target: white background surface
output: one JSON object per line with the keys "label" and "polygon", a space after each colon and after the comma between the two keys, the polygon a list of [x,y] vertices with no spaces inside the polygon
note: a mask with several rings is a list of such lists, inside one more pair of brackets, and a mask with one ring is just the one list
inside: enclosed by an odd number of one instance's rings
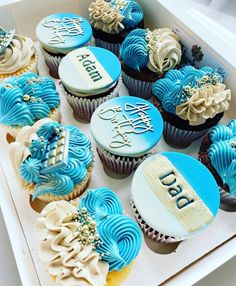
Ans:
{"label": "white background surface", "polygon": [[[8,236],[4,221],[2,216],[1,209],[0,212],[0,286],[22,286],[16,265]],[[236,286],[236,257],[235,257],[218,269],[196,284],[195,286],[216,286],[220,285],[229,286]],[[129,286],[135,286],[134,284]],[[142,285],[145,286],[150,286],[148,285]]]}

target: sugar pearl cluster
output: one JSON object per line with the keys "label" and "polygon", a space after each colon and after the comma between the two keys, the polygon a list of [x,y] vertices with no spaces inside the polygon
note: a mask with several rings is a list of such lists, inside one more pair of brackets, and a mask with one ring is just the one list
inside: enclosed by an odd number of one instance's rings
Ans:
{"label": "sugar pearl cluster", "polygon": [[153,51],[157,49],[158,47],[158,43],[160,35],[159,30],[161,29],[156,29],[152,31],[151,31],[148,29],[146,29],[146,40],[148,44],[147,45],[147,49],[149,50],[153,50]]}

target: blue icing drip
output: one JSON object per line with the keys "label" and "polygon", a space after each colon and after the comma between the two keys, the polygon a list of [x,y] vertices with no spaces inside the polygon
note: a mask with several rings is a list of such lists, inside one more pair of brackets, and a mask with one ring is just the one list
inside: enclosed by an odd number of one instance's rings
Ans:
{"label": "blue icing drip", "polygon": [[236,123],[236,119],[231,121],[226,125],[218,125],[212,128],[209,135],[212,141],[212,144],[208,150],[208,154],[211,162],[213,166],[221,178],[224,184],[228,185],[231,195],[236,196],[236,179],[235,181],[236,173],[236,127],[235,129]]}
{"label": "blue icing drip", "polygon": [[[147,66],[149,58],[147,47],[147,44],[144,36],[143,35],[143,30],[145,34],[146,34],[145,30],[139,29],[137,29],[137,32],[133,31],[126,37],[125,41],[121,44],[120,51],[121,57],[126,65],[133,69],[138,70]],[[134,34],[136,33],[137,35]]]}
{"label": "blue icing drip", "polygon": [[38,177],[40,172],[41,162],[40,160],[32,158],[27,158],[20,166],[20,173],[22,177],[25,181],[29,183],[33,183]]}
{"label": "blue icing drip", "polygon": [[164,110],[171,113],[176,114],[176,107],[181,104],[187,101],[191,95],[183,88],[187,86],[191,89],[192,88],[196,89],[201,88],[200,82],[204,76],[211,75],[216,75],[218,79],[217,82],[221,81],[219,74],[209,67],[205,67],[200,69],[196,69],[191,66],[185,66],[179,70],[171,70],[166,73],[164,78],[156,81],[153,85],[152,89],[153,93],[162,103]]}
{"label": "blue icing drip", "polygon": [[84,164],[77,160],[73,158],[70,158],[68,161],[67,165],[58,172],[59,176],[61,175],[59,174],[66,175],[71,178],[71,180],[75,183],[73,184],[78,184],[81,182],[82,182],[86,175],[87,171],[87,170],[84,165]]}
{"label": "blue icing drip", "polygon": [[31,157],[36,159],[40,159],[39,160],[43,159],[43,156],[46,149],[46,144],[48,143],[44,140],[33,140],[30,146],[29,150],[31,154]]}
{"label": "blue icing drip", "polygon": [[53,174],[50,174],[46,175],[41,175],[36,181],[36,185],[35,192],[33,195],[33,200],[39,196],[42,195],[46,194],[50,194],[58,196],[64,196],[68,194],[73,190],[74,186],[73,182],[72,181],[69,176],[60,174],[61,175]]}
{"label": "blue icing drip", "polygon": [[113,193],[110,189],[104,188],[99,188],[101,189],[92,190],[88,190],[87,194],[81,201],[79,205],[80,210],[85,207],[94,220],[97,222],[97,225],[104,219],[111,215],[118,214],[122,214],[122,207],[119,199],[114,192]]}
{"label": "blue icing drip", "polygon": [[1,123],[5,125],[18,125],[20,126],[31,125],[38,119],[46,117],[50,114],[51,109],[57,108],[59,106],[60,102],[59,96],[57,91],[55,85],[51,79],[47,78],[40,78],[37,74],[33,73],[26,73],[19,77],[12,77],[4,81],[0,86],[0,111]]}
{"label": "blue icing drip", "polygon": [[129,265],[138,254],[141,247],[142,239],[141,231],[136,223],[128,217],[117,214],[108,217],[108,218],[101,221],[98,226],[98,231],[102,244],[96,248],[98,253],[102,254],[102,260],[109,262],[109,272],[114,270],[119,271],[124,267]]}
{"label": "blue icing drip", "polygon": [[40,137],[44,137],[42,138],[48,139],[55,133],[55,129],[57,128],[61,128],[61,125],[57,122],[53,121],[55,122],[50,122],[46,123],[40,127],[40,128],[37,133],[37,135]]}

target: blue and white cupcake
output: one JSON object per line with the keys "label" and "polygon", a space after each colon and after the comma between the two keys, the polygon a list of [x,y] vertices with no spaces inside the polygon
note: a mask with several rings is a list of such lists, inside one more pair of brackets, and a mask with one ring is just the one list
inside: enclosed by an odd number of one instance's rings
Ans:
{"label": "blue and white cupcake", "polygon": [[208,169],[197,160],[185,154],[173,152],[164,152],[152,156],[147,159],[139,166],[134,175],[132,183],[132,192],[131,205],[135,215],[136,219],[144,233],[151,239],[157,242],[167,243],[171,243],[183,240],[195,236],[207,228],[213,221],[219,209],[220,199],[217,183]]}
{"label": "blue and white cupcake", "polygon": [[96,45],[107,49],[111,51],[118,56],[119,54],[120,44],[122,43],[129,32],[137,28],[143,28],[144,24],[143,19],[144,15],[143,14],[142,7],[134,0],[112,0],[108,2],[104,0],[96,0],[92,2],[89,8],[90,22],[93,28],[93,35],[95,39]]}
{"label": "blue and white cupcake", "polygon": [[209,169],[215,178],[218,184],[220,192],[221,202],[223,205],[236,206],[236,144],[236,118],[224,125],[222,124],[217,125],[210,130],[203,140],[200,149],[198,156],[200,161]]}
{"label": "blue and white cupcake", "polygon": [[105,49],[94,47],[85,47],[83,48],[77,49],[71,52],[66,56],[62,60],[59,67],[59,74],[61,81],[61,88],[73,110],[75,119],[81,118],[89,121],[95,109],[104,102],[112,98],[119,96],[119,90],[122,82],[121,77],[121,66],[118,58],[111,52]]}
{"label": "blue and white cupcake", "polygon": [[164,120],[164,139],[171,146],[179,148],[186,148],[195,140],[200,138],[206,134],[210,128],[217,124],[222,117],[224,112],[228,110],[231,97],[231,92],[222,82],[223,80],[219,73],[210,67],[204,67],[200,69],[196,69],[191,66],[186,66],[178,70],[172,70],[166,73],[165,77],[157,81],[153,86],[153,92],[155,96],[153,99],[154,105],[158,108],[162,115]]}
{"label": "blue and white cupcake", "polygon": [[130,174],[143,160],[156,151],[156,146],[162,136],[163,128],[163,121],[161,116],[157,109],[148,101],[136,97],[122,96],[108,101],[99,106],[95,111],[92,117],[90,125],[91,132],[97,144],[97,151],[104,165],[114,172],[122,174]]}
{"label": "blue and white cupcake", "polygon": [[61,116],[60,111],[60,98],[53,80],[47,77],[41,77],[34,73],[26,73],[18,77],[9,77],[0,84],[0,126],[4,127],[4,128],[14,139],[22,127],[29,125],[32,126],[36,121],[47,117],[53,120],[60,121]]}
{"label": "blue and white cupcake", "polygon": [[49,68],[50,75],[54,77],[54,78],[58,78],[58,67],[61,60],[64,56],[75,49],[88,45],[92,37],[92,30],[91,26],[88,21],[84,18],[76,14],[70,13],[56,13],[48,16],[41,20],[37,26],[36,31],[36,35],[42,47],[42,52],[45,58],[47,64]]}
{"label": "blue and white cupcake", "polygon": [[155,81],[163,77],[166,72],[176,67],[180,62],[182,54],[178,36],[169,29],[165,28],[163,29],[156,29],[152,31],[141,29],[137,29],[128,34],[125,40],[120,47],[120,52],[122,63],[122,67],[123,73],[122,78],[131,95],[148,99],[152,96],[152,86]]}
{"label": "blue and white cupcake", "polygon": [[120,285],[128,274],[132,265],[140,250],[142,242],[142,234],[136,222],[122,214],[122,206],[117,196],[110,189],[104,188],[89,190],[87,194],[81,201],[77,208],[75,205],[65,201],[53,202],[47,205],[42,211],[37,221],[36,226],[37,236],[40,242],[39,255],[42,261],[46,263],[49,274],[54,281],[59,285],[71,286],[69,285],[108,286]]}
{"label": "blue and white cupcake", "polygon": [[16,138],[16,142],[10,144],[10,158],[16,173],[25,189],[32,195],[33,200],[37,198],[45,202],[64,200],[70,200],[75,198],[82,194],[88,186],[90,180],[93,164],[93,154],[90,149],[92,144],[87,137],[79,131],[79,129],[73,126],[62,126],[57,122],[47,119],[43,119],[35,123],[32,127],[26,126],[21,130]]}

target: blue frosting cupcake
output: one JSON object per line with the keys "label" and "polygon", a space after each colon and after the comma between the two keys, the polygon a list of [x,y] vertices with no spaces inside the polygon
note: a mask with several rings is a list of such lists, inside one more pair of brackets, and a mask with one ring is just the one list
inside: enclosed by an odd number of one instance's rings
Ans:
{"label": "blue frosting cupcake", "polygon": [[[142,235],[137,223],[130,218],[122,214],[122,206],[117,196],[109,189],[103,188],[93,190],[89,190],[87,195],[81,200],[77,210],[75,205],[65,201],[53,202],[47,205],[41,213],[36,225],[38,234],[40,239],[40,257],[47,263],[49,274],[55,277],[59,283],[63,280],[62,271],[73,285],[82,285],[87,280],[91,286],[118,285],[124,280],[130,270],[132,263],[137,256],[140,250],[142,242]],[[64,261],[71,261],[71,263],[64,263]],[[55,257],[57,262],[54,265]]]}
{"label": "blue frosting cupcake", "polygon": [[200,148],[199,155],[199,160],[208,167],[208,168],[214,176],[218,184],[220,192],[221,202],[226,205],[236,206],[236,183],[235,179],[236,175],[236,118],[224,125],[222,124],[217,125],[210,130],[208,134],[203,140]]}
{"label": "blue frosting cupcake", "polygon": [[91,26],[88,21],[84,18],[76,14],[70,13],[56,13],[46,17],[40,21],[36,28],[36,35],[42,47],[42,51],[49,69],[50,73],[53,77],[58,78],[58,67],[60,62],[64,55],[75,49],[88,45],[92,37],[92,30]]}
{"label": "blue frosting cupcake", "polygon": [[174,70],[168,71],[163,79],[157,80],[153,86],[153,92],[155,96],[154,103],[162,114],[165,122],[164,133],[164,137],[167,143],[173,146],[183,148],[188,146],[195,140],[205,135],[210,128],[217,124],[222,117],[224,112],[229,108],[229,102],[231,98],[231,92],[222,82],[223,80],[219,73],[210,67],[204,67],[200,69],[196,69],[191,66],[186,66],[178,70]]}
{"label": "blue frosting cupcake", "polygon": [[34,73],[27,73],[18,77],[10,77],[0,84],[0,125],[4,126],[8,133],[14,138],[22,127],[29,125],[31,126],[38,120],[49,117],[54,120],[60,120],[60,113],[59,109],[60,101],[58,92],[54,83],[50,78],[45,77],[41,77]]}
{"label": "blue frosting cupcake", "polygon": [[89,182],[91,175],[93,159],[93,155],[90,149],[91,145],[89,139],[74,126],[62,126],[57,122],[47,119],[43,119],[34,124],[32,127],[27,126],[20,131],[16,141],[10,145],[10,157],[16,172],[25,187],[32,194],[33,199],[38,198],[46,202],[63,199],[68,200],[72,199],[80,195],[86,188]]}
{"label": "blue frosting cupcake", "polygon": [[156,29],[152,31],[143,29],[136,29],[129,33],[125,40],[120,47],[120,53],[122,61],[123,79],[124,82],[129,91],[130,95],[141,97],[148,99],[152,96],[152,85],[157,79],[162,78],[167,71],[176,67],[180,62],[182,54],[178,36],[169,29],[166,28],[162,29]]}
{"label": "blue frosting cupcake", "polygon": [[93,34],[95,39],[96,45],[104,48],[108,49],[117,55],[119,55],[119,50],[121,42],[122,43],[129,32],[137,28],[143,28],[143,14],[142,7],[134,0],[112,0],[108,2],[104,0],[97,0],[92,2],[89,8],[90,21],[93,28]]}

